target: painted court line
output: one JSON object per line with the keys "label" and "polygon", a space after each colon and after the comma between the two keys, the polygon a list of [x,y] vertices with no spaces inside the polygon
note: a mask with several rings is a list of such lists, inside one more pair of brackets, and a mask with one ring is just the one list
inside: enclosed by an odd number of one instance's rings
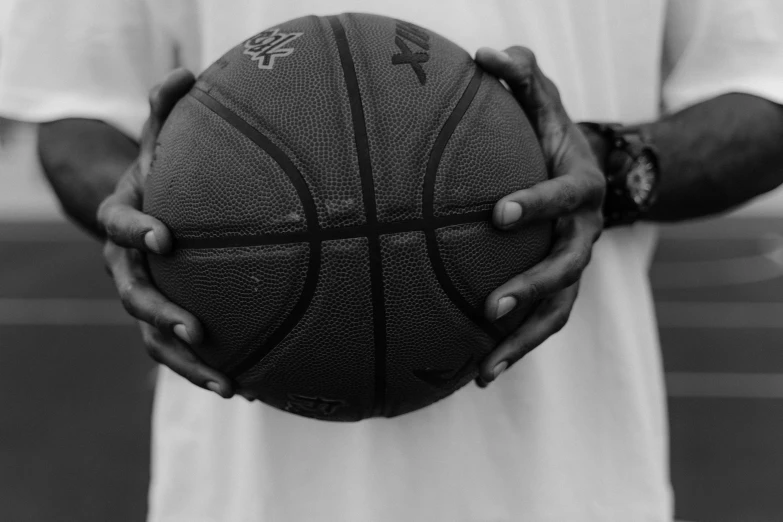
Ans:
{"label": "painted court line", "polygon": [[672,397],[711,398],[743,398],[766,399],[783,399],[783,374],[762,374],[718,373],[672,372],[666,374],[666,383],[668,396]]}
{"label": "painted court line", "polygon": [[57,298],[33,299],[0,298],[0,325],[124,325],[133,324],[133,320],[123,308],[119,301],[115,299],[79,299]]}
{"label": "painted court line", "polygon": [[[41,298],[0,298],[0,325],[49,324],[96,325],[105,324],[126,324],[132,321],[117,299]],[[666,328],[783,328],[783,303],[735,302],[672,302],[656,302],[656,308],[659,326]]]}
{"label": "painted court line", "polygon": [[666,328],[769,328],[774,329],[783,328],[783,303],[775,302],[656,302],[656,309],[659,327]]}
{"label": "painted court line", "polygon": [[650,278],[655,289],[676,289],[703,288],[719,286],[748,284],[772,280],[783,276],[783,237],[777,235],[765,237],[760,247],[761,252],[752,256],[706,261],[664,262],[655,262],[650,269]]}

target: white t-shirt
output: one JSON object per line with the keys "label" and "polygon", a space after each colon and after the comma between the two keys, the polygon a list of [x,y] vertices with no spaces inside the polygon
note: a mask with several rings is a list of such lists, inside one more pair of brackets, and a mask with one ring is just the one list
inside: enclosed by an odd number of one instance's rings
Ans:
{"label": "white t-shirt", "polygon": [[[372,419],[353,424],[335,424],[305,419],[239,398],[227,401],[197,388],[167,370],[161,371],[155,404],[149,522],[670,522],[674,504],[669,481],[665,395],[654,315],[646,273],[654,242],[653,227],[641,225],[606,232],[595,246],[592,260],[582,278],[580,294],[568,325],[485,390],[470,385],[431,407],[393,419]],[[32,122],[75,116],[102,119],[137,137],[147,112],[146,91],[178,60],[198,72],[246,36],[295,16],[353,11],[374,12],[409,20],[438,32],[473,52],[480,46],[527,45],[536,52],[544,71],[557,83],[571,118],[632,122],[657,118],[661,103],[671,111],[730,91],[750,92],[783,103],[783,3],[759,0],[693,0],[630,2],[619,0],[367,1],[153,0],[20,0],[11,14],[0,71],[0,114]]]}

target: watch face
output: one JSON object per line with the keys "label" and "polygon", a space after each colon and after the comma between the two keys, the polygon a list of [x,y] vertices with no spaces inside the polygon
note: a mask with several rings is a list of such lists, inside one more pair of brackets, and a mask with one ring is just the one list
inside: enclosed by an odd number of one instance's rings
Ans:
{"label": "watch face", "polygon": [[626,184],[629,196],[633,199],[637,206],[644,207],[649,204],[655,187],[656,181],[655,167],[646,155],[642,155],[634,162],[626,178]]}

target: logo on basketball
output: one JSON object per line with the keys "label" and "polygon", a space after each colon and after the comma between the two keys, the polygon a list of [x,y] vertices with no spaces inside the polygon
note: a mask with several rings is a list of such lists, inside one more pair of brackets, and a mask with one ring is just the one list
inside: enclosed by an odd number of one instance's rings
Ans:
{"label": "logo on basketball", "polygon": [[273,69],[276,59],[289,56],[295,51],[293,47],[284,47],[304,33],[284,33],[275,28],[260,33],[246,41],[244,45],[245,49],[243,53],[250,56],[252,61],[257,61],[259,69]]}
{"label": "logo on basketball", "polygon": [[[426,31],[410,23],[401,21],[396,21],[396,28],[395,43],[401,52],[392,56],[392,64],[395,65],[407,64],[411,66],[421,85],[426,85],[426,73],[422,65],[429,60],[429,42],[430,38]],[[421,48],[423,52],[413,52],[408,45],[408,42]]]}
{"label": "logo on basketball", "polygon": [[452,386],[474,369],[474,356],[470,356],[461,367],[454,369],[446,369],[430,368],[416,369],[412,370],[413,374],[421,380],[437,388],[446,389]]}
{"label": "logo on basketball", "polygon": [[285,410],[296,414],[308,416],[328,416],[334,413],[339,408],[346,404],[345,401],[328,399],[320,397],[311,397],[293,394],[288,393],[288,401],[285,407]]}

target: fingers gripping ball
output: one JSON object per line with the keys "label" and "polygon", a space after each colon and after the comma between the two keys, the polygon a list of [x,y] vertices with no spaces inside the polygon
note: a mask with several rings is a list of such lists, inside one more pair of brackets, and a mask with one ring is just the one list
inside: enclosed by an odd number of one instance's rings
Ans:
{"label": "fingers gripping ball", "polygon": [[191,91],[175,107],[164,126],[145,192],[144,210],[164,223],[174,235],[174,253],[148,259],[155,282],[168,298],[196,316],[205,327],[205,340],[195,351],[206,362],[270,405],[308,417],[349,421],[375,416],[394,416],[421,408],[451,394],[476,376],[478,363],[521,318],[521,309],[495,324],[484,318],[484,300],[497,286],[537,263],[549,250],[551,225],[543,224],[512,233],[495,230],[490,223],[492,208],[501,197],[547,179],[545,165],[536,137],[518,104],[496,79],[481,71],[465,51],[436,34],[405,22],[379,16],[347,14],[331,17],[304,17],[268,29],[233,48],[202,74]]}

